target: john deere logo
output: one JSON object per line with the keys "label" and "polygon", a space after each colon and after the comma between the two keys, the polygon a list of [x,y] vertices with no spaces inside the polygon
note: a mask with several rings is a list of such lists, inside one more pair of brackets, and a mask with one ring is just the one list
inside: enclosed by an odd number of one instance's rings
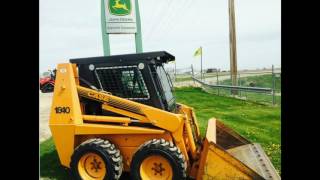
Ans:
{"label": "john deere logo", "polygon": [[120,16],[127,15],[131,13],[131,0],[109,0],[109,10],[111,14]]}

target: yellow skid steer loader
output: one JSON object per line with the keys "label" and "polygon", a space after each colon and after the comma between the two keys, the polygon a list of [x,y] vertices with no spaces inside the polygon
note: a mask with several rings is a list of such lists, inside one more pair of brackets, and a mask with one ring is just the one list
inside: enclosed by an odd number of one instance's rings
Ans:
{"label": "yellow skid steer loader", "polygon": [[57,66],[56,76],[50,120],[49,124],[61,164],[70,169],[75,179],[93,180],[108,179],[119,179],[123,172],[129,172],[132,179],[154,180],[161,179],[227,179],[280,179],[273,166],[259,144],[250,142],[214,118],[209,119],[205,138],[201,138],[195,114],[192,108],[176,102],[175,98],[172,92],[173,86],[163,66],[170,61],[174,61],[175,57],[165,51],[75,59],[71,59],[69,63],[64,63]]}

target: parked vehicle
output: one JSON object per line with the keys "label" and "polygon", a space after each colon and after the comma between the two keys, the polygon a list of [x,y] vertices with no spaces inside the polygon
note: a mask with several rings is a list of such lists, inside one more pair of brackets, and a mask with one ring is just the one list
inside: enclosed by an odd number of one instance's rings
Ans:
{"label": "parked vehicle", "polygon": [[51,71],[50,69],[49,71],[49,75],[48,75],[41,77],[39,83],[40,81],[40,89],[42,93],[46,93],[53,92],[55,83],[55,78],[56,70]]}

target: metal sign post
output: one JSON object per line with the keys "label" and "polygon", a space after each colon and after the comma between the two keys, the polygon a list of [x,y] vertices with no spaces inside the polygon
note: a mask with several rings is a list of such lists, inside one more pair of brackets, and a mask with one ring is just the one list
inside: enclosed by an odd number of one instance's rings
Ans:
{"label": "metal sign post", "polygon": [[135,0],[136,13],[136,17],[137,31],[135,34],[135,41],[136,53],[142,53],[143,51],[142,44],[142,40],[141,25],[140,16],[139,7],[138,0]]}
{"label": "metal sign post", "polygon": [[109,34],[135,34],[135,40],[136,52],[139,53],[143,52],[142,45],[142,38],[141,27],[140,14],[139,9],[138,0],[101,0],[101,27],[103,43],[103,51],[105,56],[109,56],[111,54],[110,47]]}
{"label": "metal sign post", "polygon": [[104,0],[101,0],[101,28],[103,44],[103,48],[104,56],[109,56],[110,54],[110,47],[109,38],[109,34],[106,33],[106,24],[105,7],[106,7],[105,4]]}

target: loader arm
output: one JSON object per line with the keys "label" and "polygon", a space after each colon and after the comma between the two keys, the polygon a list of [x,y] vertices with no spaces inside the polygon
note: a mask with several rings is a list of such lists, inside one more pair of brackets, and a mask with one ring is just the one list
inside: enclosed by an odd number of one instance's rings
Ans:
{"label": "loader arm", "polygon": [[97,101],[102,103],[102,108],[109,111],[130,117],[136,122],[145,123],[149,123],[157,127],[173,132],[177,131],[183,123],[183,115],[179,114],[176,114],[165,111],[146,105],[112,95],[109,93],[96,91],[82,86],[77,86],[79,96],[87,98],[92,100]]}
{"label": "loader arm", "polygon": [[[199,134],[198,127],[194,127],[196,124],[190,125],[190,119],[187,114],[177,114],[169,112],[156,108],[143,104],[122,98],[112,95],[106,92],[102,92],[77,85],[77,89],[79,96],[87,98],[92,100],[97,101],[102,103],[101,108],[107,111],[119,114],[124,115],[130,118],[130,122],[123,122],[125,123],[129,123],[133,122],[138,123],[148,123],[165,130],[171,132],[176,144],[181,150],[184,154],[186,159],[189,160],[188,153],[189,147],[187,150],[184,140],[183,132],[187,131],[188,137],[188,144],[190,148],[190,153],[193,159],[198,158],[197,153],[198,155],[197,148],[194,137],[201,137],[199,136],[193,136],[195,135],[191,127],[197,129],[196,134]],[[188,110],[184,106],[184,111]],[[192,111],[188,112],[192,114]]]}

